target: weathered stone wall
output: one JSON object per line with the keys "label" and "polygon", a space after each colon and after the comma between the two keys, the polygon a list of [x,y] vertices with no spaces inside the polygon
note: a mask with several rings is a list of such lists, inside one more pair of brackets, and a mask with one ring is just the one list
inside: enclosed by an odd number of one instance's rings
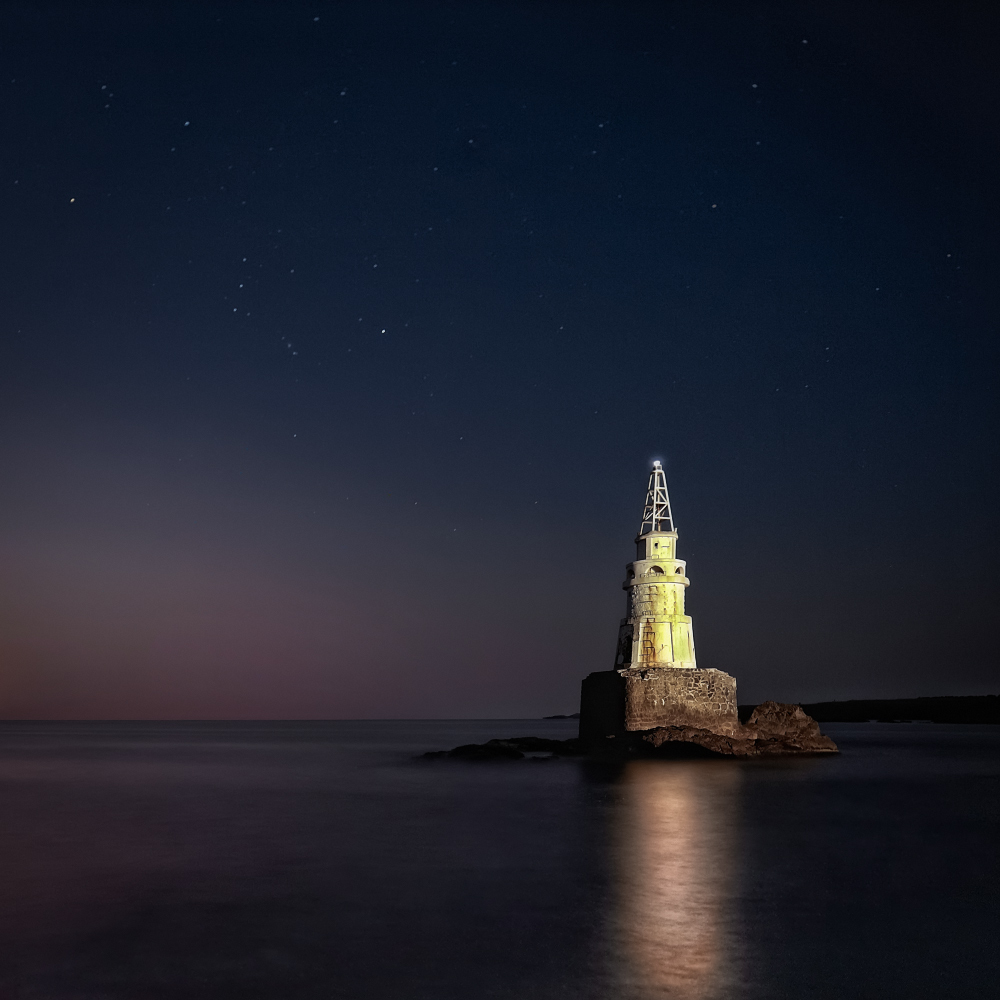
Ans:
{"label": "weathered stone wall", "polygon": [[629,731],[645,730],[668,726],[688,726],[706,729],[721,735],[733,735],[739,730],[735,678],[717,669],[653,668],[595,672],[584,678],[581,694],[580,738],[589,742]]}
{"label": "weathered stone wall", "polygon": [[737,732],[739,726],[736,695],[736,679],[730,675],[714,669],[654,668],[619,670],[625,685],[624,697],[625,729],[629,731],[645,730],[666,726],[694,726],[727,735]]}

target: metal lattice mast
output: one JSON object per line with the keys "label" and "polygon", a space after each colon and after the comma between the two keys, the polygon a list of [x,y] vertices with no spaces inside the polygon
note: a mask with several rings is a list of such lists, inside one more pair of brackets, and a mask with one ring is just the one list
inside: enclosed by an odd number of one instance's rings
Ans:
{"label": "metal lattice mast", "polygon": [[649,480],[647,494],[642,523],[639,534],[644,534],[650,531],[673,531],[674,529],[666,483],[665,474],[659,461],[654,461]]}

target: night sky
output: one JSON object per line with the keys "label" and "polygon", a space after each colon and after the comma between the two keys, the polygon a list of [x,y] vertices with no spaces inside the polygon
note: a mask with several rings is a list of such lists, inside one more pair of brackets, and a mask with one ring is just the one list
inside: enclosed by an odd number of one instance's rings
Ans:
{"label": "night sky", "polygon": [[6,5],[0,19],[2,290],[0,297],[0,716],[11,718],[186,718],[521,717],[576,711],[581,676],[611,667],[650,461],[665,462],[701,665],[737,675],[741,701],[996,693],[997,344],[1000,19],[994,5],[951,3],[365,3]]}

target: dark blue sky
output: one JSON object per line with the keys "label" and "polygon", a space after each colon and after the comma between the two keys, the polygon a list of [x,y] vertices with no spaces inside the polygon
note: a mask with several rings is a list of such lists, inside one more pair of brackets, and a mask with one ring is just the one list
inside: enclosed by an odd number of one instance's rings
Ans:
{"label": "dark blue sky", "polygon": [[0,17],[3,257],[0,530],[0,713],[20,717],[513,716],[575,710],[581,676],[612,665],[625,573],[651,458],[665,460],[688,576],[699,663],[736,673],[742,701],[996,692],[997,191],[997,14],[988,4],[366,3],[7,5]]}

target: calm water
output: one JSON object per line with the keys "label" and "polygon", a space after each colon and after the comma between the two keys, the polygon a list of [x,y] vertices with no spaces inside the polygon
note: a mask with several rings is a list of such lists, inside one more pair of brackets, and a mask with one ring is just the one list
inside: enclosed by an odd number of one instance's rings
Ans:
{"label": "calm water", "polygon": [[998,886],[1000,830],[1000,726],[832,725],[825,727],[844,750],[837,760],[636,762],[615,769],[566,760],[484,764],[413,760],[419,752],[506,735],[573,735],[573,722],[448,722],[0,724],[0,997],[46,1000],[214,998],[595,998],[935,998],[993,996],[1000,973]]}

